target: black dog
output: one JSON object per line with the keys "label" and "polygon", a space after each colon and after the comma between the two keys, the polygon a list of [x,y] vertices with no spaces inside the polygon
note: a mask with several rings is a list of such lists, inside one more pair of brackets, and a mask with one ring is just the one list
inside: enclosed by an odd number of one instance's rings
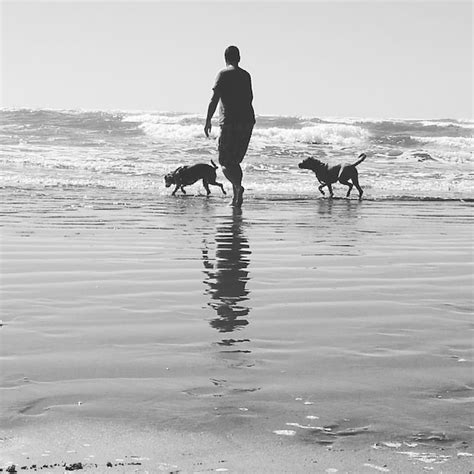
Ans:
{"label": "black dog", "polygon": [[[359,193],[359,199],[362,199],[363,191],[359,184],[358,177],[358,173],[356,166],[365,160],[366,154],[363,153],[358,156],[359,160],[352,164],[339,164],[334,166],[330,166],[326,163],[314,158],[308,158],[298,164],[299,168],[312,170],[321,184],[318,188],[320,192],[324,195],[323,188],[327,185],[331,198],[333,195],[332,184],[338,182],[349,187],[346,197],[349,197],[353,186],[355,186]],[[352,183],[349,182],[350,179]]]}
{"label": "black dog", "polygon": [[174,171],[165,175],[165,183],[166,187],[170,187],[173,183],[176,187],[172,193],[173,196],[179,188],[185,195],[186,193],[184,187],[193,184],[202,178],[203,185],[208,195],[210,194],[209,184],[219,186],[224,194],[226,193],[222,184],[216,181],[216,171],[217,167],[211,159],[212,166],[202,163],[189,166],[180,166]]}

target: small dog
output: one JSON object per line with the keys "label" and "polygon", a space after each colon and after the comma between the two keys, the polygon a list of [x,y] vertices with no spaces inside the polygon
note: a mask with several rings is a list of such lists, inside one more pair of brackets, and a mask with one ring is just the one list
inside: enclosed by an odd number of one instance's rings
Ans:
{"label": "small dog", "polygon": [[219,186],[224,194],[226,193],[222,184],[216,181],[216,169],[218,168],[211,159],[212,166],[202,163],[189,166],[179,166],[176,170],[165,175],[165,184],[167,188],[174,184],[175,188],[171,195],[174,195],[179,188],[185,195],[186,193],[184,187],[193,184],[202,178],[203,185],[208,195],[210,194],[209,184]]}
{"label": "small dog", "polygon": [[[310,157],[298,164],[299,168],[312,170],[321,184],[318,188],[320,192],[324,195],[323,189],[326,185],[332,198],[333,196],[332,184],[338,182],[349,187],[346,197],[349,197],[353,186],[355,186],[359,193],[359,199],[362,199],[363,191],[359,184],[357,166],[366,159],[366,153],[359,154],[359,160],[352,164],[340,164],[331,166],[317,159]],[[350,179],[352,183],[349,182]]]}

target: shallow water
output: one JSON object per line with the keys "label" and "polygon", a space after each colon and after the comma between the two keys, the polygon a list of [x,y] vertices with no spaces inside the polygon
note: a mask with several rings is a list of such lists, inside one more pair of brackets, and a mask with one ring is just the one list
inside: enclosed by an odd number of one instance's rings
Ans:
{"label": "shallow water", "polygon": [[250,195],[241,211],[228,208],[223,197],[154,197],[144,194],[100,193],[87,196],[75,190],[2,192],[2,320],[1,422],[9,437],[19,429],[67,419],[91,420],[190,433],[233,433],[236,437],[323,447],[388,443],[433,446],[472,451],[472,404],[474,389],[472,374],[472,206],[457,202],[253,199]]}

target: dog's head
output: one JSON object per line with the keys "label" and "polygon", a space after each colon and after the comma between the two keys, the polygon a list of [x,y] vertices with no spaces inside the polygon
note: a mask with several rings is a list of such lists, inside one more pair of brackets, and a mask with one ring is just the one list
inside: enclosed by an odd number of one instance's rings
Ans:
{"label": "dog's head", "polygon": [[315,158],[309,157],[298,164],[299,169],[304,169],[315,170],[325,164]]}
{"label": "dog's head", "polygon": [[165,182],[165,186],[168,188],[169,187],[173,184],[175,184],[175,179],[174,172],[172,172],[167,174],[166,174],[164,178]]}

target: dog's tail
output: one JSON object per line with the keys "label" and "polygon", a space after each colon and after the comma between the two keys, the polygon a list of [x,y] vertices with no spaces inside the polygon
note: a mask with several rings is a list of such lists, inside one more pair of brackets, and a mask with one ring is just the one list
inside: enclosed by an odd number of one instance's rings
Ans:
{"label": "dog's tail", "polygon": [[218,167],[214,162],[212,159],[210,160],[212,165],[214,168],[215,169],[219,168]]}
{"label": "dog's tail", "polygon": [[365,153],[361,153],[358,158],[360,159],[352,165],[354,166],[357,166],[365,160],[367,156]]}

